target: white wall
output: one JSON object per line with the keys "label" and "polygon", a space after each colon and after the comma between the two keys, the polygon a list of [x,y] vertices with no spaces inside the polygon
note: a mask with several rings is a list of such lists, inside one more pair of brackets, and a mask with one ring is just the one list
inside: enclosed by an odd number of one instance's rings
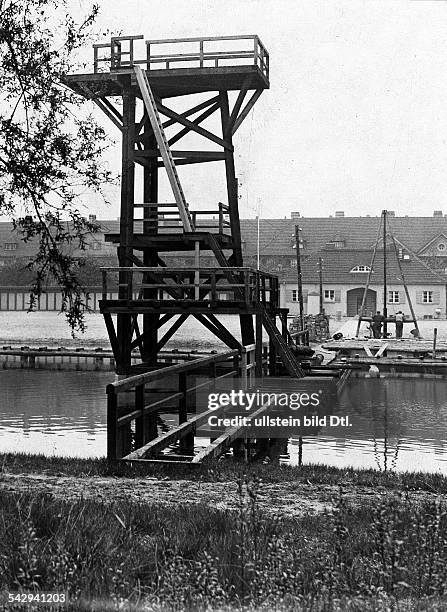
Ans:
{"label": "white wall", "polygon": [[[411,301],[417,318],[422,319],[426,316],[436,316],[436,309],[441,309],[441,317],[446,318],[446,287],[441,285],[432,285],[428,283],[424,285],[409,285],[408,289]],[[324,283],[324,289],[331,289],[337,292],[336,297],[340,300],[333,302],[323,302],[326,314],[334,316],[341,312],[342,316],[347,316],[347,292],[352,289],[363,288],[360,284],[340,285]],[[286,283],[281,283],[280,300],[281,307],[288,308],[291,314],[298,314],[299,307],[298,303],[291,300],[291,292],[297,288],[296,283]],[[392,315],[399,310],[410,316],[410,309],[402,285],[388,285],[388,291],[399,291],[404,300],[400,304],[387,303],[388,314]],[[304,304],[304,312],[307,313],[307,293],[319,291],[318,284],[303,284]],[[371,284],[369,288],[377,292],[377,306],[378,310],[383,310],[383,286]],[[434,300],[432,304],[421,303],[421,295],[422,291],[432,291]]]}

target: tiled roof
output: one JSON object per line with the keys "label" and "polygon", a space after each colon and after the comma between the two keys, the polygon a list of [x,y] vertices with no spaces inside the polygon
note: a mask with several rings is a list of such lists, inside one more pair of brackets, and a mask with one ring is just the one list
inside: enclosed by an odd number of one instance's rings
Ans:
{"label": "tiled roof", "polygon": [[[295,219],[270,219],[260,220],[260,252],[264,255],[293,255],[295,224],[299,225],[305,251],[316,252],[325,249],[329,242],[345,240],[345,249],[361,250],[362,249],[371,250],[376,240],[381,217],[347,217],[309,218]],[[447,217],[390,217],[388,221],[388,226],[393,235],[416,253],[440,233],[447,233]],[[257,236],[257,221],[253,219],[241,220],[241,231],[245,246],[245,252],[250,255],[256,254]]]}
{"label": "tiled roof", "polygon": [[[351,271],[356,265],[371,266],[372,252],[349,250],[351,251],[334,251],[322,254],[322,260],[323,280],[325,284],[355,284],[362,286],[367,282],[368,272],[360,272],[352,273]],[[438,271],[439,276],[429,272],[423,265],[413,258],[409,260],[401,260],[401,266],[407,284],[435,285],[447,285],[447,276]],[[318,268],[318,254],[313,254],[302,261],[302,275],[303,283],[319,283]],[[402,276],[399,269],[395,252],[387,250],[387,280],[390,285],[394,284],[402,285]],[[373,285],[383,284],[383,252],[377,251],[370,281]],[[282,280],[296,282],[297,276],[295,269],[282,276]],[[445,280],[441,277],[445,276]]]}

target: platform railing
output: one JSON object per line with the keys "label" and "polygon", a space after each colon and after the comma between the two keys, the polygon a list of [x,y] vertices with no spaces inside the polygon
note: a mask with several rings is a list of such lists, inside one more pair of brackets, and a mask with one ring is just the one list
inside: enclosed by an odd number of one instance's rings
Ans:
{"label": "platform railing", "polygon": [[[224,36],[220,37],[197,37],[189,38],[146,40],[146,59],[136,59],[134,45],[135,41],[143,39],[142,35],[137,36],[126,36],[112,37],[110,43],[94,44],[94,73],[99,72],[102,66],[111,70],[128,69],[136,64],[145,65],[147,70],[160,69],[171,69],[180,67],[195,68],[219,68],[229,66],[253,65],[258,67],[265,77],[269,79],[269,54],[257,35]],[[234,48],[222,50],[217,48],[219,44],[226,45],[229,41],[234,43]],[[179,47],[191,46],[194,48],[187,52]],[[162,48],[167,46],[171,47],[169,51],[162,52]],[[154,47],[161,51],[154,54]],[[238,49],[241,40],[243,45]]]}
{"label": "platform railing", "polygon": [[189,302],[205,301],[219,302],[223,293],[227,295],[227,299],[250,306],[256,305],[274,309],[279,303],[279,282],[276,276],[245,267],[189,267],[185,268],[173,267],[106,267],[102,269],[103,281],[103,300],[107,300],[110,293],[110,284],[113,283],[113,288],[118,287],[120,299],[129,300],[135,300],[136,296],[142,296],[144,290],[159,290],[177,300]]}
{"label": "platform railing", "polygon": [[[179,439],[185,452],[192,453],[194,444],[193,438],[198,417],[190,421],[190,427],[186,425],[194,395],[201,389],[212,389],[217,381],[230,377],[242,377],[247,368],[246,361],[237,349],[227,352],[199,358],[184,363],[129,377],[107,385],[107,455],[109,460],[115,460],[126,457],[130,459],[129,453],[138,449],[158,436],[157,425],[157,415],[160,410],[178,412],[179,426],[182,422],[185,426],[173,439]],[[197,383],[196,376],[206,377],[205,382]],[[161,390],[153,386],[161,380]],[[167,440],[165,445],[161,444],[160,451],[172,441]]]}
{"label": "platform railing", "polygon": [[[178,228],[183,230],[183,225],[176,203],[147,203],[141,204],[135,203],[134,208],[143,208],[148,214],[148,219],[136,218],[134,221],[134,229],[140,229],[147,228],[150,230],[168,228]],[[220,202],[219,201],[217,210],[208,209],[202,210],[190,211],[194,227],[199,231],[206,229],[213,230],[221,234],[231,228],[229,206]]]}

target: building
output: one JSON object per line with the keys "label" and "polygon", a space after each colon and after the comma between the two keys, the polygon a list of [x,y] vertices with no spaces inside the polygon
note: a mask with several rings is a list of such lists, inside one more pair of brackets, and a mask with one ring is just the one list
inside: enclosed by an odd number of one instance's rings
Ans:
{"label": "building", "polygon": [[[371,264],[373,250],[378,236],[380,217],[347,217],[339,210],[334,217],[322,218],[304,218],[294,214],[290,219],[262,220],[259,225],[259,256],[261,269],[266,269],[279,275],[281,280],[281,305],[288,308],[292,314],[298,313],[298,301],[295,238],[295,225],[299,224],[304,305],[305,313],[317,313],[319,308],[319,258],[322,258],[322,269],[324,308],[328,315],[353,316],[357,314],[361,305],[365,286]],[[389,315],[401,310],[409,314],[408,300],[404,290],[401,269],[408,287],[409,295],[418,318],[446,317],[447,265],[447,216],[436,210],[432,217],[396,217],[393,212],[388,212],[388,228],[396,241],[396,250],[391,239],[387,240],[387,306]],[[383,242],[379,235],[378,248],[370,281],[365,310],[369,313],[383,308]],[[242,227],[247,265],[257,261],[258,232],[256,220],[243,220]]]}
{"label": "building", "polygon": [[[295,225],[299,224],[300,232],[304,307],[305,313],[316,313],[319,308],[319,257],[322,261],[324,308],[327,314],[335,316],[355,316],[359,311],[380,223],[380,216],[348,217],[338,210],[333,217],[302,217],[296,212],[289,218],[259,220],[259,242],[257,219],[241,220],[244,261],[245,265],[257,268],[258,258],[260,269],[279,275],[281,285],[281,306],[288,308],[292,314],[298,314],[297,268],[295,241]],[[432,217],[399,217],[388,211],[388,228],[396,240],[397,255],[391,240],[387,241],[387,307],[390,315],[400,309],[409,315],[408,301],[402,281],[401,268],[406,280],[410,297],[418,319],[445,317],[447,313],[447,217],[440,211],[435,211]],[[73,257],[108,260],[107,265],[116,265],[116,247],[106,241],[105,235],[119,232],[119,220],[98,221],[100,230],[89,238],[86,250],[72,248]],[[32,241],[25,243],[12,231],[10,223],[0,223],[0,266],[18,259],[32,260],[35,247]],[[370,275],[370,285],[365,308],[368,313],[383,308],[383,245],[380,236],[373,270]],[[165,258],[168,264],[184,263],[189,254],[179,253]],[[201,266],[215,265],[215,259],[204,255],[201,259]]]}

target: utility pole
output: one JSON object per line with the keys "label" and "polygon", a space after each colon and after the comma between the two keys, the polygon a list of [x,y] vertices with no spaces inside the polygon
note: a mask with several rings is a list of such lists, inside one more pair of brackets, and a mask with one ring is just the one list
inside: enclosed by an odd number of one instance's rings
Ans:
{"label": "utility pole", "polygon": [[318,267],[319,275],[319,312],[320,314],[324,314],[323,297],[323,282],[322,267],[322,263],[323,261],[321,257],[319,257]]}
{"label": "utility pole", "polygon": [[295,225],[295,237],[296,249],[297,271],[297,286],[298,292],[299,312],[300,326],[301,330],[304,330],[304,323],[303,302],[302,279],[301,267],[300,246],[300,230],[301,228],[297,225]]}
{"label": "utility pole", "polygon": [[387,211],[383,209],[382,213],[383,217],[383,273],[384,277],[383,286],[384,293],[383,302],[383,315],[384,319],[383,326],[383,337],[387,339],[387,266],[386,243],[386,239],[387,235],[386,231],[386,227]]}

